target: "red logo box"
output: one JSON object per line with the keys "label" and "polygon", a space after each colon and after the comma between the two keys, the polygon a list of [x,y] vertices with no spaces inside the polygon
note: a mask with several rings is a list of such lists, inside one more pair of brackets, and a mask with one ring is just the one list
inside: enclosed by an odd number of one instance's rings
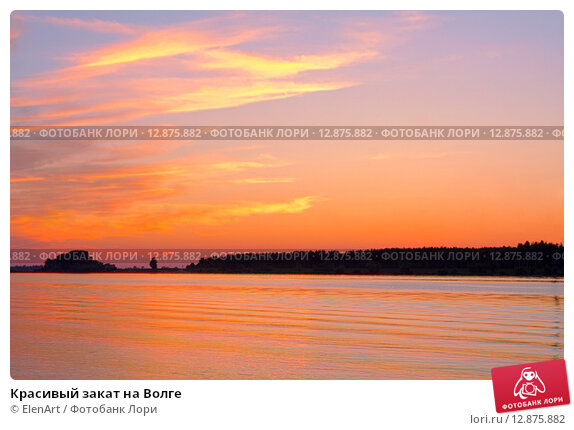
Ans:
{"label": "red logo box", "polygon": [[494,368],[491,370],[496,408],[497,413],[569,404],[570,402],[565,361],[561,360],[548,361]]}

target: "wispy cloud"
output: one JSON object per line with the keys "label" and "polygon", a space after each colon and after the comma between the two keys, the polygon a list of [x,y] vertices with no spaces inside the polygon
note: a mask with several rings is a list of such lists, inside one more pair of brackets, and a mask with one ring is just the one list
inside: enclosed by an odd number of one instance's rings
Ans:
{"label": "wispy cloud", "polygon": [[200,216],[198,221],[209,224],[217,224],[222,222],[226,222],[237,217],[244,217],[254,215],[289,214],[294,214],[299,213],[311,208],[313,202],[317,199],[312,196],[305,196],[285,202],[249,202],[227,206],[215,207],[209,208],[204,215]]}
{"label": "wispy cloud", "polygon": [[[22,14],[17,17],[31,25],[40,22],[77,30],[113,34],[118,40],[98,45],[94,48],[66,53],[61,67],[12,81],[12,124],[71,125],[114,124],[148,116],[236,107],[252,103],[296,97],[319,92],[339,90],[360,84],[360,79],[335,77],[332,72],[354,64],[385,58],[378,43],[365,43],[366,39],[386,40],[385,31],[371,23],[355,26],[342,45],[317,47],[314,53],[289,55],[284,53],[271,55],[245,46],[264,42],[295,25],[285,21],[265,23],[261,20],[249,20],[249,13],[240,19],[230,14],[184,23],[156,27],[101,20]],[[403,31],[414,22],[427,22],[426,16],[398,16],[393,21],[392,32]]]}
{"label": "wispy cloud", "polygon": [[374,51],[338,52],[316,55],[303,55],[290,58],[284,58],[246,53],[228,50],[209,50],[204,53],[205,59],[198,67],[203,69],[214,70],[228,70],[243,71],[261,78],[283,78],[293,76],[306,71],[335,69],[344,65],[374,57],[378,54]]}
{"label": "wispy cloud", "polygon": [[214,169],[220,170],[231,171],[243,171],[249,169],[255,169],[275,167],[281,167],[286,166],[290,164],[289,162],[282,161],[271,159],[273,160],[255,161],[247,161],[243,160],[233,161],[225,161],[211,164],[210,167]]}
{"label": "wispy cloud", "polygon": [[[253,172],[270,171],[291,165],[286,161],[265,153],[251,159],[230,159],[211,153],[208,159],[198,156],[189,156],[144,163],[142,159],[129,166],[130,151],[114,152],[115,158],[113,163],[93,158],[92,151],[97,151],[97,147],[85,146],[83,156],[65,152],[53,162],[24,165],[12,172],[11,182],[12,192],[11,198],[12,214],[11,227],[14,235],[24,240],[46,243],[61,243],[68,240],[91,241],[101,237],[123,237],[151,232],[172,232],[186,225],[220,225],[235,219],[257,215],[294,214],[310,208],[316,199],[310,196],[291,198],[254,197],[243,200],[225,194],[211,198],[197,197],[216,186],[229,187],[230,183],[240,184],[289,183],[293,178],[269,177],[253,177]],[[16,158],[13,165],[18,166],[22,163]]]}
{"label": "wispy cloud", "polygon": [[10,180],[11,183],[27,182],[31,182],[42,181],[46,179],[42,177],[41,177],[12,177]]}
{"label": "wispy cloud", "polygon": [[279,178],[261,178],[248,178],[236,179],[231,182],[238,184],[266,184],[285,183],[289,183],[294,182],[294,178],[287,177]]}
{"label": "wispy cloud", "polygon": [[106,33],[129,34],[134,34],[142,30],[145,27],[122,23],[114,21],[109,21],[97,19],[91,19],[71,18],[51,16],[42,16],[30,14],[19,14],[23,19],[29,22],[40,22],[52,24],[59,26],[71,27],[71,28],[79,30]]}
{"label": "wispy cloud", "polygon": [[369,158],[372,160],[387,160],[400,159],[404,160],[413,159],[437,159],[469,153],[469,151],[443,151],[439,152],[428,152],[406,153],[383,153],[374,155]]}
{"label": "wispy cloud", "polygon": [[27,215],[14,216],[11,220],[11,229],[14,236],[43,243],[63,243],[71,240],[88,242],[104,237],[132,237],[151,232],[170,232],[203,224],[212,226],[227,223],[236,219],[251,216],[291,215],[303,212],[311,208],[316,199],[311,195],[280,202],[249,202],[213,204],[173,204],[169,206],[149,203],[130,205],[129,209],[120,210],[114,213],[104,213],[98,210],[60,210],[48,212],[41,217],[35,217]]}
{"label": "wispy cloud", "polygon": [[105,47],[91,52],[75,54],[69,57],[81,68],[117,65],[153,59],[159,59],[184,54],[189,55],[212,48],[231,46],[254,39],[262,35],[266,29],[244,29],[240,32],[233,34],[221,34],[212,31],[204,32],[176,28],[172,29],[149,30],[128,41],[111,44]]}

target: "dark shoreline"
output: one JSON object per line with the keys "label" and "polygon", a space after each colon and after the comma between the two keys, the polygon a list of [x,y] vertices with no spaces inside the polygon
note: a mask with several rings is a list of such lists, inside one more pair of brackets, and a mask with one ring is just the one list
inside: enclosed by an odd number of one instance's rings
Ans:
{"label": "dark shoreline", "polygon": [[[67,252],[46,260],[44,264],[11,266],[10,272],[41,273],[197,273],[219,274],[302,275],[403,276],[482,276],[505,277],[558,278],[564,277],[564,245],[541,241],[533,243],[527,242],[514,246],[470,248],[450,247],[399,248],[387,248],[341,251],[337,250],[281,251],[241,251],[207,252],[200,258],[183,267],[187,262],[173,258],[174,252],[154,252],[154,256],[149,262],[141,257],[137,260],[112,261],[125,267],[118,267],[110,262],[101,262],[94,259],[88,250],[76,250]],[[169,264],[180,264],[175,268]]]}

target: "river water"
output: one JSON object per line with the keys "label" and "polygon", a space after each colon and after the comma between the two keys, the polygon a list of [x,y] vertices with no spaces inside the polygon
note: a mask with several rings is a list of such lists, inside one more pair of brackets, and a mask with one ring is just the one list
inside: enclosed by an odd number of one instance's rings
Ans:
{"label": "river water", "polygon": [[489,379],[492,367],[563,358],[563,279],[436,277],[167,274],[156,273],[63,274],[14,273],[11,277],[11,376],[16,379]]}

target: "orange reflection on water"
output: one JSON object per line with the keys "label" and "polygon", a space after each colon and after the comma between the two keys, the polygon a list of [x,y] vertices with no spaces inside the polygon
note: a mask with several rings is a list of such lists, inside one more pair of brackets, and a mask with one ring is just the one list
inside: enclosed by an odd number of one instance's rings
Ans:
{"label": "orange reflection on water", "polygon": [[394,277],[145,274],[11,274],[11,373],[17,379],[262,379],[488,379],[491,367],[563,358],[563,280]]}

